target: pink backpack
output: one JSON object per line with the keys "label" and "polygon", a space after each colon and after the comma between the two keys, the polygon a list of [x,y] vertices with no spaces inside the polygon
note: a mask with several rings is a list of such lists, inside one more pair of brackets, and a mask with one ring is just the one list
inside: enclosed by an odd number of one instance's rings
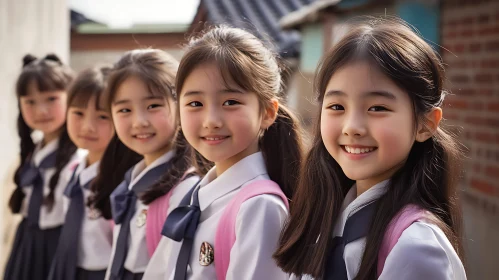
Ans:
{"label": "pink backpack", "polygon": [[225,280],[230,260],[230,252],[236,240],[235,229],[237,216],[242,203],[253,197],[264,194],[272,194],[280,197],[288,209],[289,209],[288,199],[277,184],[270,180],[259,180],[253,182],[241,189],[229,203],[226,207],[219,222],[215,237],[215,258],[214,256],[217,279],[220,280]]}
{"label": "pink backpack", "polygon": [[411,204],[404,207],[393,219],[388,226],[387,230],[384,236],[382,243],[381,248],[378,254],[378,262],[377,266],[378,278],[382,272],[388,255],[398,241],[404,230],[406,229],[415,222],[422,219],[426,217],[427,215],[426,211],[418,206]]}
{"label": "pink backpack", "polygon": [[[167,194],[155,200],[151,203],[149,205],[148,213],[146,217],[146,240],[149,257],[153,257],[152,256],[160,241],[162,236],[161,234],[162,228],[166,220],[169,206],[170,199],[172,195],[174,188],[172,188]],[[181,182],[186,179],[187,176],[195,171],[194,167],[186,171],[182,177],[179,182]]]}

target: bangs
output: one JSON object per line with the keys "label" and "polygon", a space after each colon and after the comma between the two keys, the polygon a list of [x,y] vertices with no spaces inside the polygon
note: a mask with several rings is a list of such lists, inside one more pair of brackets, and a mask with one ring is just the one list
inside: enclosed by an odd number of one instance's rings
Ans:
{"label": "bangs", "polygon": [[52,68],[46,66],[40,65],[35,65],[24,70],[21,74],[17,82],[16,87],[16,92],[18,96],[25,96],[29,95],[28,88],[30,82],[34,82],[38,90],[43,93],[44,92],[66,90],[69,84],[71,79],[61,71],[56,71]]}
{"label": "bangs", "polygon": [[68,108],[71,107],[75,107],[83,109],[87,108],[88,104],[92,97],[95,97],[95,101],[94,105],[96,109],[97,110],[102,111],[106,111],[106,107],[102,105],[104,104],[103,95],[99,92],[83,91],[83,90],[78,92],[71,96],[68,100]]}

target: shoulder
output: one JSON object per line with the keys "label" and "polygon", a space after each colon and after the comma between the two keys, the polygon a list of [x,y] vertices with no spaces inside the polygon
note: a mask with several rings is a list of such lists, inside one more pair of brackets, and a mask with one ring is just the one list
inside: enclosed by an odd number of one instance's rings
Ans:
{"label": "shoulder", "polygon": [[392,277],[403,277],[401,279],[466,279],[463,266],[457,254],[449,241],[443,232],[435,225],[421,221],[414,223],[404,231],[388,256],[380,279],[396,279]]}

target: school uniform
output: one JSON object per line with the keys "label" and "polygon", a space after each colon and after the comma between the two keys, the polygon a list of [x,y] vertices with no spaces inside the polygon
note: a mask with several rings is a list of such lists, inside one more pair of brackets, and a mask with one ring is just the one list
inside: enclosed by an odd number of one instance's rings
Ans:
{"label": "school uniform", "polygon": [[37,145],[29,162],[25,163],[21,175],[21,188],[25,195],[20,211],[23,216],[23,220],[19,225],[3,279],[47,279],[53,257],[55,252],[65,215],[62,200],[64,190],[72,173],[71,169],[75,161],[85,156],[86,151],[78,150],[60,173],[58,183],[54,191],[54,203],[50,211],[43,201],[50,191],[50,179],[56,171],[55,162],[55,157],[59,142],[58,138],[41,147],[41,142]]}
{"label": "school uniform", "polygon": [[[404,230],[398,241],[388,255],[382,273],[378,279],[385,280],[399,279],[410,280],[430,279],[435,280],[457,280],[466,279],[465,270],[457,254],[441,229],[427,220],[422,219],[415,222]],[[388,180],[377,184],[357,197],[355,185],[350,189],[345,198],[342,208],[342,212],[336,224],[332,235],[332,239],[344,236],[346,225],[354,216],[360,217],[362,210],[373,209],[373,203],[387,191]],[[366,235],[346,244],[343,253],[343,259],[347,279],[354,279],[358,272],[366,243]],[[328,260],[324,279],[341,279],[332,272],[328,276],[328,270],[337,265]]]}
{"label": "school uniform", "polygon": [[87,206],[88,197],[92,194],[90,189],[92,180],[97,176],[99,167],[99,161],[87,167],[87,159],[83,158],[76,168],[66,189],[64,204],[66,212],[66,221],[63,227],[58,247],[50,275],[49,280],[77,279],[94,280],[104,279],[106,270],[110,259],[112,246],[112,222],[103,218],[98,211]]}
{"label": "school uniform", "polygon": [[[281,228],[288,214],[287,208],[280,197],[268,194],[262,194],[249,199],[242,203],[236,219],[236,240],[230,252],[230,262],[225,279],[241,280],[250,279],[288,279],[288,275],[280,269],[272,258],[272,254],[276,250]],[[215,263],[204,255],[208,251],[216,252],[217,248],[214,247],[215,233],[224,209],[227,205],[242,188],[257,180],[269,180],[262,152],[257,152],[241,160],[217,177],[215,168],[211,169],[198,185],[197,197],[201,212],[198,225],[193,240],[186,272],[186,279],[194,280],[203,279],[216,279]],[[159,279],[170,280],[174,279],[176,263],[184,241],[179,242],[163,237],[144,275],[144,279]]]}
{"label": "school uniform", "polygon": [[[147,246],[146,235],[146,217],[148,209],[148,205],[143,204],[140,199],[136,199],[135,210],[130,220],[128,228],[128,245],[126,249],[123,265],[123,271],[119,279],[141,279],[149,262],[150,257]],[[130,192],[136,187],[144,188],[144,190],[153,185],[169,167],[169,162],[176,153],[173,151],[169,151],[146,167],[144,160],[138,163],[128,172],[130,177],[130,182],[127,187]],[[110,261],[105,279],[115,279],[115,269],[118,262],[119,255],[123,254],[123,250],[117,253],[117,245],[123,223],[118,223],[114,226],[113,243],[113,247]],[[198,180],[197,176],[192,176],[181,182],[172,190],[171,202],[184,196]],[[148,186],[143,186],[143,181],[149,178],[150,183]],[[164,170],[161,174],[156,172],[157,168],[162,168],[164,165]],[[150,178],[153,173],[158,174]],[[124,248],[118,248],[119,251]]]}

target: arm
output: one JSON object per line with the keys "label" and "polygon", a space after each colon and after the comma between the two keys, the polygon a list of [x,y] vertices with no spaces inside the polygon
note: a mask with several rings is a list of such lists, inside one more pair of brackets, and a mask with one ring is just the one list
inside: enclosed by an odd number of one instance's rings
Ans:
{"label": "arm", "polygon": [[454,250],[442,231],[435,229],[424,223],[416,222],[404,231],[399,240],[388,255],[383,271],[379,278],[381,280],[401,279],[410,280],[428,279],[437,280],[443,280],[466,279],[463,266]]}
{"label": "arm", "polygon": [[280,269],[272,258],[272,255],[276,249],[282,226],[287,216],[287,211],[285,206],[281,199],[272,195],[259,195],[246,201],[242,204],[236,220],[236,240],[231,250],[229,267],[227,273],[227,280],[241,280],[252,279],[259,280],[270,279],[275,280],[284,279],[288,279],[289,276]]}

